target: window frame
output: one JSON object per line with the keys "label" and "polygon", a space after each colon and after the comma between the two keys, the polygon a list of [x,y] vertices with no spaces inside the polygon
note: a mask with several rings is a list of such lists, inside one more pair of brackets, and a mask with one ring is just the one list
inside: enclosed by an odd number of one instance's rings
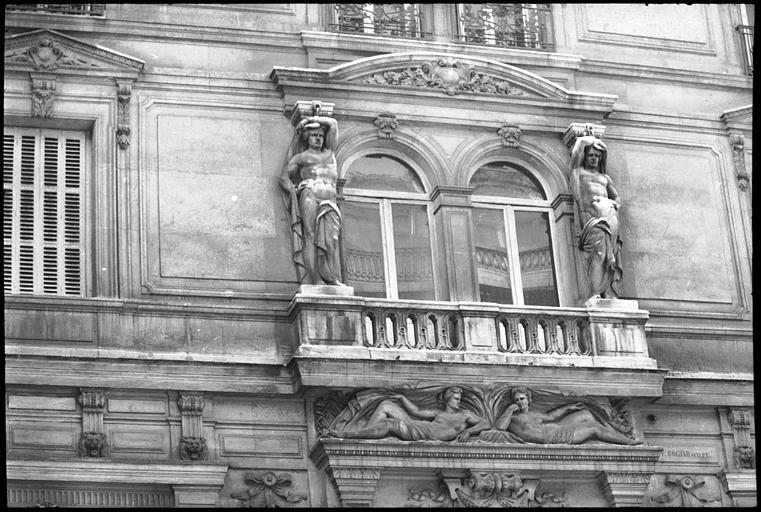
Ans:
{"label": "window frame", "polygon": [[[352,188],[345,185],[341,188],[339,208],[343,202],[359,202],[379,205],[382,250],[386,295],[385,299],[398,300],[407,300],[399,299],[392,208],[393,204],[409,204],[425,206],[428,225],[428,238],[431,255],[431,265],[434,296],[432,300],[439,300],[440,293],[436,270],[438,258],[435,234],[434,215],[429,192],[430,188],[424,173],[409,159],[404,157],[401,153],[384,148],[371,148],[358,153],[344,163],[342,168],[347,170],[343,173],[342,180],[346,180],[348,173],[355,161],[362,157],[373,155],[394,159],[402,163],[416,174],[422,185],[424,192],[407,192],[387,190]],[[345,234],[342,229],[342,267],[345,267],[344,238]],[[348,220],[344,216],[344,223]]]}
{"label": "window frame", "polygon": [[[544,200],[495,196],[478,195],[474,193],[471,197],[472,208],[503,210],[503,215],[506,241],[508,262],[510,269],[511,289],[513,306],[544,307],[525,304],[522,275],[520,267],[519,251],[515,218],[515,211],[525,211],[547,213],[549,230],[552,266],[556,293],[557,306],[547,306],[559,308],[562,304],[565,291],[560,278],[558,260],[560,256],[558,241],[559,234],[556,227],[555,210],[552,206],[552,201],[548,199]],[[490,164],[501,163],[520,168],[523,172],[532,176],[537,182],[546,198],[549,197],[547,184],[534,172],[507,159],[496,158],[480,162],[476,167],[474,172],[469,176],[468,184],[480,169]],[[475,230],[476,222],[472,220],[474,266],[476,283],[476,296],[478,302],[482,302],[478,270]]]}
{"label": "window frame", "polygon": [[[11,291],[4,291],[5,295],[17,297],[62,297],[81,298],[92,297],[94,288],[93,255],[94,215],[93,195],[92,191],[93,181],[91,174],[92,164],[92,134],[90,130],[79,128],[31,126],[10,123],[3,126],[3,133],[15,133],[20,136],[33,135],[40,138],[35,143],[35,175],[33,189],[35,193],[34,214],[35,238],[33,238],[34,278],[33,288],[44,289],[44,284],[37,286],[38,281],[44,274],[42,268],[42,254],[38,251],[46,246],[44,240],[38,239],[36,235],[42,236],[41,212],[43,207],[39,205],[43,198],[36,192],[44,192],[46,188],[38,171],[44,172],[40,166],[44,165],[44,141],[47,134],[64,137],[68,134],[72,134],[82,141],[82,147],[80,161],[80,240],[79,244],[80,254],[80,289],[78,294],[25,292],[13,291],[13,280],[11,286]],[[9,188],[13,190],[11,211],[14,219],[19,215],[19,194],[15,193],[15,178]],[[20,245],[18,234],[11,239],[12,263],[18,258]],[[14,169],[20,156],[14,154],[13,163]],[[65,270],[57,272],[59,276],[65,275]],[[14,273],[11,269],[11,280]],[[15,288],[19,288],[17,282]]]}

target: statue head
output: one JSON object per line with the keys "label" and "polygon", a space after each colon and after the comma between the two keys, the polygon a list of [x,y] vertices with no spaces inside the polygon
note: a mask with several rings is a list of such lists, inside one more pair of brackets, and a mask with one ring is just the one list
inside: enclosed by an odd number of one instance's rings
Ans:
{"label": "statue head", "polygon": [[445,389],[442,395],[442,399],[444,407],[450,405],[450,400],[453,409],[459,409],[460,405],[460,401],[462,393],[462,388],[455,386]]}
{"label": "statue head", "polygon": [[587,160],[590,150],[595,149],[594,153],[600,154],[597,164],[597,171],[603,174],[607,173],[606,172],[607,146],[603,141],[596,137],[589,135],[577,138],[571,154],[572,168],[584,167],[588,169]]}
{"label": "statue head", "polygon": [[[527,388],[522,386],[517,386],[519,387],[512,388],[510,393],[511,401],[522,407],[521,410],[526,409],[532,402],[532,397],[531,393]],[[525,406],[521,403],[524,402]]]}

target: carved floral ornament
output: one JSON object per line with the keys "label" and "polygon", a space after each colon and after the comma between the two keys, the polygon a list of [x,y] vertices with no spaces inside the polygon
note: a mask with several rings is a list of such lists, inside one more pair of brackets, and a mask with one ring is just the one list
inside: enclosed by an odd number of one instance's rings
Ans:
{"label": "carved floral ornament", "polygon": [[451,57],[443,57],[417,65],[413,64],[406,67],[377,72],[361,79],[362,83],[379,84],[385,84],[399,86],[440,89],[446,94],[452,96],[461,92],[466,92],[518,96],[525,96],[531,94],[526,90],[518,87],[514,84],[506,80],[485,72],[478,71],[475,67]]}

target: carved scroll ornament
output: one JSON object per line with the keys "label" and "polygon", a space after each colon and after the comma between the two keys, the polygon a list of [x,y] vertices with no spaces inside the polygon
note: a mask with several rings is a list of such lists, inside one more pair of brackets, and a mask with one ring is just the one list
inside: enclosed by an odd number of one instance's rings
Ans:
{"label": "carved scroll ornament", "polygon": [[431,62],[426,62],[418,66],[409,66],[405,68],[376,73],[362,79],[363,83],[371,83],[413,87],[440,89],[446,94],[452,96],[461,91],[479,93],[518,96],[528,95],[528,92],[503,79],[484,73],[476,71],[473,67],[453,58],[441,58]]}
{"label": "carved scroll ornament", "polygon": [[282,473],[277,475],[273,472],[266,472],[260,475],[252,473],[246,473],[244,477],[244,481],[249,487],[244,494],[232,495],[231,497],[242,502],[247,508],[274,507],[281,508],[307,499],[307,495],[295,493],[289,489],[292,483],[292,476],[288,473]]}

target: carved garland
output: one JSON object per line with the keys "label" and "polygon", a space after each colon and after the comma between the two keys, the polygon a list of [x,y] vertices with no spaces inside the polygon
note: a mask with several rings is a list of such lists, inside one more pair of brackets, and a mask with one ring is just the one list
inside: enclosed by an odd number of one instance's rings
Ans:
{"label": "carved garland", "polygon": [[244,494],[231,495],[232,498],[238,500],[248,508],[273,507],[281,508],[307,499],[306,494],[296,493],[287,488],[292,485],[292,476],[288,473],[282,473],[277,475],[273,472],[266,472],[260,475],[253,473],[246,473],[244,476],[244,481],[249,487]]}

